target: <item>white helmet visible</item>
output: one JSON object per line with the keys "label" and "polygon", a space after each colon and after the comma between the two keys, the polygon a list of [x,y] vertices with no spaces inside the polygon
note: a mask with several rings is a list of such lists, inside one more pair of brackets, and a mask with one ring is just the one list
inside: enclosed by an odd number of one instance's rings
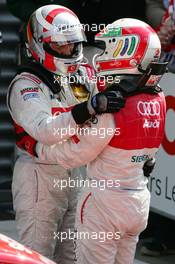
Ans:
{"label": "white helmet visible", "polygon": [[[27,33],[28,47],[31,54],[35,60],[42,64],[44,68],[53,73],[58,74],[68,75],[69,73],[73,73],[77,71],[82,60],[83,59],[82,42],[87,41],[81,24],[77,16],[69,9],[63,6],[59,5],[47,5],[37,9],[31,16],[28,23],[27,28]],[[72,50],[71,54],[64,54],[54,49],[53,46],[56,45],[56,47],[65,47],[65,45],[72,45]]]}
{"label": "white helmet visible", "polygon": [[140,69],[146,70],[147,66],[154,61],[158,61],[161,51],[161,46],[160,41],[156,33],[149,25],[144,22],[137,19],[128,18],[124,18],[118,20],[113,23],[108,25],[103,31],[98,33],[95,37],[95,40],[103,50],[103,52],[95,55],[93,59],[93,64],[96,70],[98,75],[106,75],[115,74],[119,75],[128,74],[141,74]]}

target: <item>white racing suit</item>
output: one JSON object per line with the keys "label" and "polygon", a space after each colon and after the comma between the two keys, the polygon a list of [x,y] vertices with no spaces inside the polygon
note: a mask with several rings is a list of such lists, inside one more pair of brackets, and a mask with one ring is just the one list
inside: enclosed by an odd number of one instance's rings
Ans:
{"label": "white racing suit", "polygon": [[[79,139],[79,143],[74,143],[69,140],[60,145],[56,145],[52,148],[37,144],[37,152],[41,159],[46,160],[51,160],[57,162],[67,169],[74,167],[79,166],[88,162],[87,171],[87,176],[89,181],[84,183],[85,187],[78,204],[76,218],[76,237],[77,241],[76,254],[78,264],[129,264],[133,263],[138,235],[146,228],[150,202],[150,194],[147,188],[147,179],[143,174],[143,165],[149,158],[154,157],[161,143],[163,136],[165,120],[165,99],[162,92],[157,94],[140,94],[127,98],[125,107],[115,114],[104,114],[98,117],[98,124],[92,124],[88,132],[84,136],[82,132],[77,135]],[[102,137],[102,128],[104,132]]]}
{"label": "white racing suit", "polygon": [[[85,172],[84,168],[67,170],[54,162],[43,162],[38,158],[34,158],[25,151],[19,150],[19,154],[14,169],[12,187],[13,201],[14,209],[16,213],[16,223],[19,236],[20,242],[46,256],[57,261],[61,264],[71,264],[74,258],[73,241],[68,239],[60,243],[59,232],[68,232],[68,229],[74,230],[75,214],[78,196],[80,188],[70,189],[68,186],[62,190],[54,184],[63,179],[68,179],[70,176],[74,178],[80,177]],[[8,107],[16,127],[18,145],[23,146],[28,150],[30,154],[34,154],[34,149],[36,140],[45,144],[50,145],[55,144],[67,137],[71,137],[71,141],[75,139],[72,136],[77,128],[77,126],[70,112],[66,113],[73,105],[81,102],[74,96],[68,82],[65,82],[60,93],[55,96],[49,88],[36,76],[26,72],[16,76],[9,87],[8,96]],[[81,66],[81,74],[86,74],[90,78],[92,73],[89,67]],[[96,93],[96,88],[92,83],[88,92]],[[26,136],[26,131],[30,136]],[[54,247],[57,242],[57,248]]]}

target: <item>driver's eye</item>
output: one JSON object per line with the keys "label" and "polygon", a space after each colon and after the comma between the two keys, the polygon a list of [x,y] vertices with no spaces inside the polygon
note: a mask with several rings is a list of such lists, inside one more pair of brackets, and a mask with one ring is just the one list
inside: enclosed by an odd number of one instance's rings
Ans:
{"label": "driver's eye", "polygon": [[59,53],[59,54],[66,55],[70,56],[73,52],[74,48],[74,44],[72,43],[68,44],[65,45],[59,46],[56,44],[51,46],[52,49]]}

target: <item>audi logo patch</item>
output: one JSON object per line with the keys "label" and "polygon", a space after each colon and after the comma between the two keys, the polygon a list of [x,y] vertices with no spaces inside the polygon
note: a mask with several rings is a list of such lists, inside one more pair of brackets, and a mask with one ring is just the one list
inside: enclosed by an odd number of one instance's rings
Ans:
{"label": "audi logo patch", "polygon": [[137,108],[139,113],[144,116],[159,116],[160,114],[160,105],[158,101],[154,101],[148,102],[139,101],[137,105]]}

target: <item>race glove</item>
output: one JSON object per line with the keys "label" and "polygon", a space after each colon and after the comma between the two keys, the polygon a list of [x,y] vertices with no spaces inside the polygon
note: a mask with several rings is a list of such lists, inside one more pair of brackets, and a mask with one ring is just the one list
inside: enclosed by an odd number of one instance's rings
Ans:
{"label": "race glove", "polygon": [[83,124],[93,116],[97,114],[108,113],[113,113],[117,112],[122,108],[125,106],[125,99],[122,95],[121,92],[114,89],[109,89],[111,90],[106,90],[103,92],[99,93],[92,97],[89,101],[85,102],[84,102],[73,107],[72,112],[73,117],[74,119],[77,124]]}
{"label": "race glove", "polygon": [[146,177],[150,177],[150,175],[152,172],[155,166],[156,161],[155,158],[150,158],[152,159],[148,159],[144,164],[143,168],[144,176]]}

